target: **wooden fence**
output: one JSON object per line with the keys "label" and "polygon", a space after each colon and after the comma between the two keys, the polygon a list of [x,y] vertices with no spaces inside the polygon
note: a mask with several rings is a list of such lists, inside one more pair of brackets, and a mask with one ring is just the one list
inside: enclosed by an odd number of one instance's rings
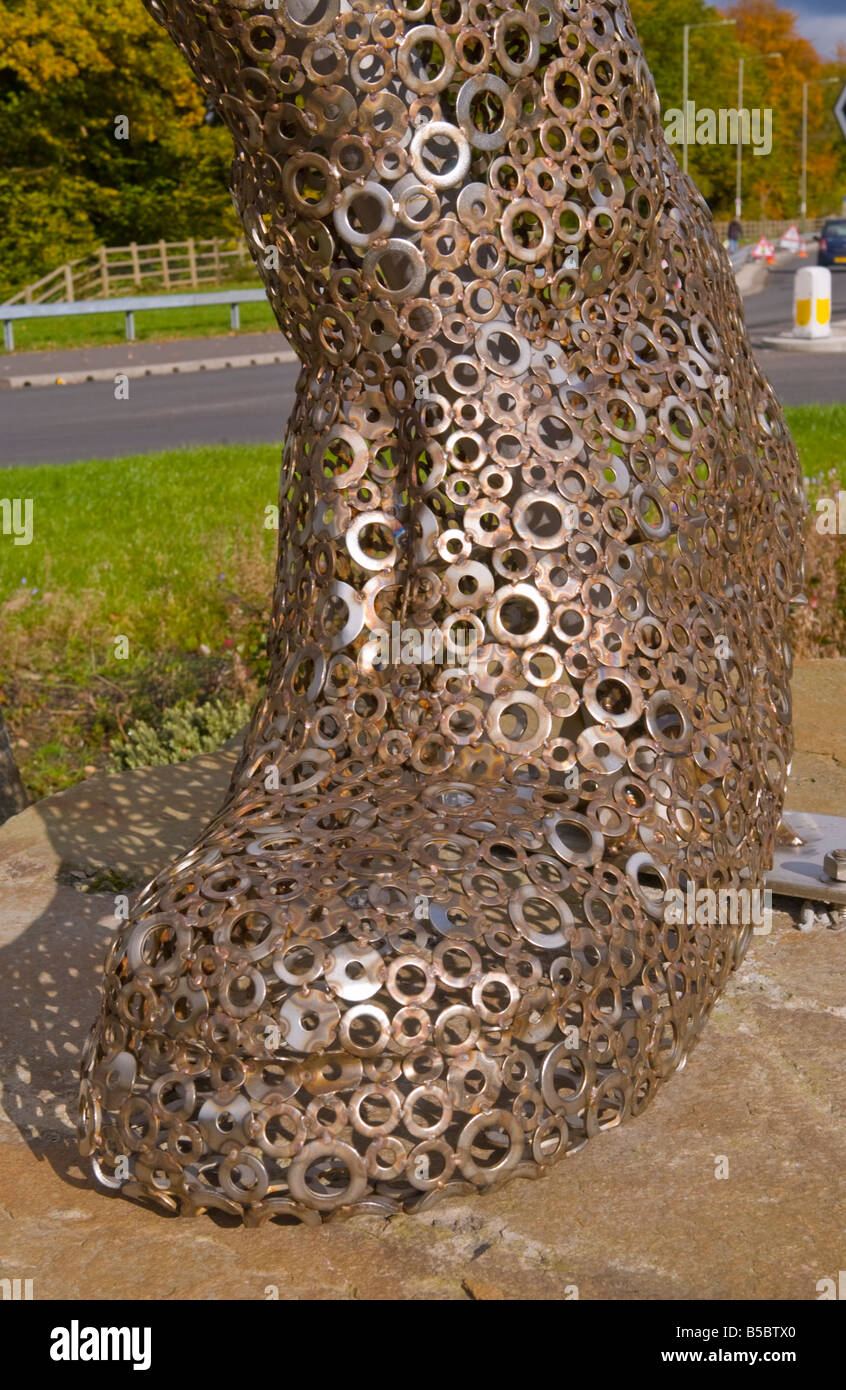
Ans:
{"label": "wooden fence", "polygon": [[242,272],[257,280],[245,241],[221,238],[191,239],[180,242],[133,243],[119,247],[102,247],[87,255],[68,262],[17,293],[5,302],[9,304],[58,302],[125,295],[142,289],[172,291],[183,291],[217,284]]}
{"label": "wooden fence", "polygon": [[[777,220],[771,219],[748,220],[741,219],[744,241],[751,240],[758,241],[762,236],[770,240],[778,239],[794,225],[802,233],[802,224],[799,218]],[[804,236],[820,232],[825,222],[839,214],[831,214],[827,217],[821,217],[807,220]],[[728,234],[729,219],[716,221],[714,225],[720,240],[725,240]]]}
{"label": "wooden fence", "polygon": [[[126,295],[142,290],[183,291],[216,284],[241,272],[258,281],[244,241],[223,238],[191,239],[182,242],[131,243],[127,246],[105,247],[69,262],[21,290],[5,302],[9,304],[58,302]],[[768,220],[743,221],[744,239],[778,238],[798,219]],[[818,218],[807,221],[807,233],[820,231],[827,218]],[[714,224],[721,241],[727,237],[728,220],[720,220]]]}

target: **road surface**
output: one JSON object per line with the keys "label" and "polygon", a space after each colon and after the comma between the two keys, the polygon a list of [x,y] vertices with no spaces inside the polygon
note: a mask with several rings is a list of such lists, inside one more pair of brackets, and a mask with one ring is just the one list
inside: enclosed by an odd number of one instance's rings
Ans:
{"label": "road surface", "polygon": [[[0,466],[66,462],[93,457],[111,458],[191,445],[281,441],[292,405],[298,365],[290,363],[181,375],[137,378],[129,381],[129,400],[116,400],[111,382],[0,391]],[[787,353],[757,348],[758,360],[785,405],[846,402],[846,354]],[[746,301],[746,318],[753,343],[790,327],[793,273],[799,262],[794,261],[771,272],[769,287]],[[834,317],[846,317],[846,272],[834,276]]]}
{"label": "road surface", "polygon": [[3,391],[0,395],[0,466],[42,463],[64,463],[87,458],[112,458],[201,444],[281,442],[293,403],[299,367],[294,363],[168,376],[130,379],[127,400],[116,400],[114,384],[107,382]]}

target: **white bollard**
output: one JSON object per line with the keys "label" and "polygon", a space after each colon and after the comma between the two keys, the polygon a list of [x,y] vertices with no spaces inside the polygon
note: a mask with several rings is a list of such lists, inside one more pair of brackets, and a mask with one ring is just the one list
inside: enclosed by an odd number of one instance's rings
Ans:
{"label": "white bollard", "polygon": [[831,335],[831,324],[832,282],[830,270],[824,267],[808,266],[799,269],[795,274],[793,305],[794,321],[793,336],[804,338],[823,338]]}

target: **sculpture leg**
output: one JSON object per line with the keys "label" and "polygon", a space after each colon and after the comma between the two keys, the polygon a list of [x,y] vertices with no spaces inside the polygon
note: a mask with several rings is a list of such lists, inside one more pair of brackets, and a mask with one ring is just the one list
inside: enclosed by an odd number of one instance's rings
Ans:
{"label": "sculpture leg", "polygon": [[208,0],[150,0],[230,125],[236,144],[232,189],[272,305],[304,365],[282,461],[278,563],[270,638],[272,670],[223,809],[193,849],[146,888],[106,959],[104,1001],[83,1062],[80,1143],[102,1181],[153,1201],[170,1210],[222,1209],[256,1223],[288,1212],[313,1221],[353,1205],[392,1212],[539,1172],[642,1108],[687,1054],[751,936],[752,922],[708,905],[758,885],[771,857],[790,751],[789,654],[782,632],[800,561],[800,494],[796,456],[776,400],[750,355],[737,288],[702,201],[665,146],[655,94],[624,0],[499,8],[457,0],[413,8],[284,0],[277,11]]}

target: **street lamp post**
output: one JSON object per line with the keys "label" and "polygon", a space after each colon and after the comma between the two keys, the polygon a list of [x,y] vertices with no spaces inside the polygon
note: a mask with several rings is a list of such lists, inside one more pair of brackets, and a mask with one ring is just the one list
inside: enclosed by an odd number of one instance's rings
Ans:
{"label": "street lamp post", "polygon": [[[738,100],[738,132],[735,214],[737,221],[742,221],[742,154],[743,146],[741,137],[742,133],[742,119],[744,88],[744,70],[745,60],[742,56],[739,60]],[[779,51],[767,54],[758,55],[748,61],[765,61],[773,59],[781,59],[782,55]]]}
{"label": "street lamp post", "polygon": [[723,27],[737,24],[736,19],[723,19],[725,20],[683,26],[683,99],[682,103],[683,119],[683,170],[686,174],[688,167],[688,75],[689,53],[689,34],[694,29],[701,29],[707,27]]}
{"label": "street lamp post", "polygon": [[807,155],[808,133],[808,109],[807,96],[809,85],[827,85],[839,82],[839,78],[827,78],[825,79],[812,79],[803,83],[802,92],[802,159],[801,182],[801,199],[800,214],[803,233],[806,229],[807,223]]}

